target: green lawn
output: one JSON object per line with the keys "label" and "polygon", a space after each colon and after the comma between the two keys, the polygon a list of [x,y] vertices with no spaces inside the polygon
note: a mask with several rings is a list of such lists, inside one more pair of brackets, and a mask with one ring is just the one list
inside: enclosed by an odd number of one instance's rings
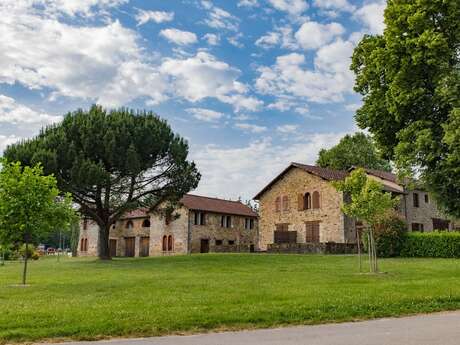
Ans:
{"label": "green lawn", "polygon": [[21,264],[8,262],[5,267],[0,267],[0,342],[33,341],[51,338],[93,339],[114,336],[147,336],[198,331],[262,327],[292,324],[308,324],[361,319],[454,309],[460,309],[460,259],[388,259],[380,261],[382,270],[389,273],[377,275],[357,274],[357,258],[352,256],[340,256],[207,254],[203,255],[135,259],[116,259],[111,262],[102,262],[92,259],[66,259],[57,263],[55,258],[42,259],[30,264],[29,288],[19,288],[13,285],[20,282]]}

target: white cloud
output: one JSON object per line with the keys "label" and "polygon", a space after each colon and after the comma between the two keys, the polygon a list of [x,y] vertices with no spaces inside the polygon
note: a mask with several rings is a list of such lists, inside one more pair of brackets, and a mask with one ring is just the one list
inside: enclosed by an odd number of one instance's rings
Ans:
{"label": "white cloud", "polygon": [[111,8],[117,7],[128,2],[130,0],[34,0],[30,1],[12,0],[2,0],[3,2],[8,3],[16,2],[16,5],[21,6],[21,1],[24,6],[34,5],[37,6],[43,6],[46,12],[52,14],[64,14],[70,16],[75,16],[77,15],[87,17],[94,16]]}
{"label": "white cloud", "polygon": [[298,125],[287,124],[285,125],[281,125],[276,128],[277,131],[283,134],[291,134],[296,132],[298,128]]}
{"label": "white cloud", "polygon": [[190,108],[186,109],[187,112],[192,114],[195,118],[206,122],[214,122],[222,118],[224,115],[223,113],[209,109],[203,108]]}
{"label": "white cloud", "polygon": [[212,2],[203,0],[205,1],[201,1],[201,4],[204,9],[208,11],[207,17],[203,22],[210,27],[217,29],[223,29],[233,31],[238,31],[239,25],[239,19],[233,15],[226,11],[221,8],[214,6]]}
{"label": "white cloud", "polygon": [[13,135],[4,135],[0,134],[0,155],[5,150],[7,146],[16,142],[17,142],[23,138]]}
{"label": "white cloud", "polygon": [[305,23],[304,23],[296,33],[295,36],[298,42],[302,48],[307,49],[317,49],[330,42],[336,37],[341,35],[346,31],[341,24],[337,23],[322,24],[314,21],[310,21]]}
{"label": "white cloud", "polygon": [[353,12],[356,8],[355,6],[351,4],[346,0],[314,0],[313,5],[314,3],[314,6],[324,10],[329,10],[349,12]]}
{"label": "white cloud", "polygon": [[0,83],[13,84],[17,82],[30,89],[51,89],[53,99],[60,96],[73,97],[94,101],[110,106],[118,106],[141,96],[155,102],[163,101],[165,85],[162,79],[151,65],[145,62],[137,33],[124,27],[117,21],[104,25],[81,27],[60,22],[54,17],[39,13],[33,8],[26,6],[24,2],[1,2],[0,11],[9,15],[0,17],[0,31],[2,35],[0,42]]}
{"label": "white cloud", "polygon": [[239,7],[258,7],[259,5],[258,0],[240,0],[237,5]]}
{"label": "white cloud", "polygon": [[243,43],[239,41],[243,36],[242,32],[227,38],[228,42],[234,46],[238,48],[243,48],[244,46],[244,44]]}
{"label": "white cloud", "polygon": [[38,125],[39,127],[57,122],[63,119],[61,116],[55,116],[33,110],[27,106],[17,103],[16,100],[7,96],[0,94],[0,123],[6,123],[16,125]]}
{"label": "white cloud", "polygon": [[385,26],[384,21],[384,11],[386,7],[385,1],[380,1],[366,4],[355,12],[354,17],[365,25],[365,30],[373,34],[382,34],[384,30]]}
{"label": "white cloud", "polygon": [[219,44],[220,40],[220,36],[216,34],[208,33],[203,36],[204,41],[205,39],[209,45],[211,45],[215,46]]}
{"label": "white cloud", "polygon": [[197,42],[197,37],[195,33],[194,33],[173,28],[168,28],[170,29],[164,29],[160,31],[160,35],[162,36],[171,42],[180,45],[187,45],[192,44]]}
{"label": "white cloud", "polygon": [[236,123],[235,126],[236,128],[253,133],[261,133],[266,131],[268,127],[262,126],[246,123]]}
{"label": "white cloud", "polygon": [[273,66],[269,67],[260,67],[258,70],[260,74],[256,81],[256,87],[259,92],[275,96],[279,100],[287,96],[292,97],[298,101],[303,103],[307,100],[313,102],[325,103],[330,102],[341,102],[345,93],[351,93],[354,81],[352,73],[348,68],[349,60],[352,50],[352,45],[348,42],[344,42],[339,40],[329,45],[325,46],[318,50],[315,59],[315,68],[311,69],[306,66],[304,54],[292,53],[287,55],[279,56]]}
{"label": "white cloud", "polygon": [[272,6],[278,10],[286,12],[294,16],[300,16],[306,9],[307,11],[308,6],[307,2],[304,0],[268,0],[268,1]]}
{"label": "white cloud", "polygon": [[347,133],[326,133],[320,134],[310,133],[304,136],[301,141],[296,141],[288,144],[276,145],[269,138],[253,141],[246,146],[234,148],[211,145],[201,147],[191,146],[191,157],[196,163],[202,175],[201,183],[196,191],[205,195],[216,196],[236,199],[239,195],[246,199],[250,199],[293,161],[314,164],[318,153],[321,148],[329,148],[337,143]]}
{"label": "white cloud", "polygon": [[150,21],[154,21],[156,23],[171,22],[174,18],[174,12],[158,11],[153,11],[139,10],[135,17],[135,18],[138,23],[137,25],[140,26],[145,24]]}
{"label": "white cloud", "polygon": [[270,109],[275,109],[284,112],[289,110],[293,108],[296,104],[297,103],[292,100],[287,98],[285,98],[282,96],[278,96],[278,99],[274,102],[268,105],[267,108]]}
{"label": "white cloud", "polygon": [[357,110],[363,105],[359,103],[350,103],[345,105],[345,109],[352,112],[356,112],[356,110]]}
{"label": "white cloud", "polygon": [[272,31],[267,33],[259,38],[255,43],[256,45],[265,49],[268,49],[278,45],[286,49],[298,49],[298,44],[296,40],[293,35],[292,27],[288,26],[279,27]]}
{"label": "white cloud", "polygon": [[160,71],[164,74],[172,77],[172,87],[175,91],[175,94],[191,102],[196,102],[209,97],[216,98],[222,102],[234,105],[236,110],[247,109],[252,111],[256,110],[261,106],[262,102],[253,97],[249,97],[245,95],[248,91],[247,86],[237,80],[241,72],[237,69],[232,67],[226,63],[218,60],[212,55],[206,52],[201,51],[196,54],[196,56],[183,59],[176,59],[170,58],[165,60],[161,66]]}

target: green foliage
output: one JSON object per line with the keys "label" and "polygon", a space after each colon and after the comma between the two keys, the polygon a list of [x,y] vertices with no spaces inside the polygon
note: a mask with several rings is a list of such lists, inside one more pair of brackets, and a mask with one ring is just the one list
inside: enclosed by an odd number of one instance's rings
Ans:
{"label": "green foliage", "polygon": [[343,193],[350,198],[349,202],[344,203],[342,210],[347,216],[366,222],[369,226],[374,226],[387,212],[398,204],[399,200],[392,198],[390,193],[383,192],[383,185],[372,179],[368,179],[364,169],[360,168],[352,171],[350,175],[343,181],[338,181],[334,183],[335,188]]}
{"label": "green foliage", "polygon": [[[22,167],[19,162],[11,163],[3,160],[0,172],[0,243],[22,243],[26,245],[37,242],[42,237],[57,227],[67,227],[75,216],[70,195],[60,195],[56,180],[53,176],[44,176],[42,167],[38,165],[34,167]],[[28,256],[25,256],[24,264],[23,285],[26,281],[27,263]]]}
{"label": "green foliage", "polygon": [[360,167],[387,171],[391,171],[391,169],[389,161],[381,158],[371,137],[361,132],[359,132],[352,135],[347,135],[342,138],[338,144],[330,149],[321,149],[316,164],[322,167],[340,170],[347,170],[353,167]]}
{"label": "green foliage", "polygon": [[100,227],[100,258],[109,258],[108,235],[110,226],[126,212],[141,207],[152,208],[163,201],[176,202],[186,193],[198,185],[200,176],[194,163],[187,161],[188,145],[184,139],[173,133],[169,125],[151,112],[136,112],[126,109],[107,111],[101,107],[94,105],[88,111],[80,110],[67,114],[63,122],[46,128],[36,137],[8,147],[4,155],[10,160],[19,161],[27,165],[42,164],[46,173],[55,175],[60,189],[72,193],[74,200],[79,204],[82,215],[93,219]]}
{"label": "green foliage", "polygon": [[23,258],[25,258],[27,252],[27,258],[31,258],[34,260],[38,260],[39,258],[39,254],[36,249],[35,246],[31,245],[29,245],[28,244],[27,249],[25,244],[23,244],[18,251],[18,254]]}
{"label": "green foliage", "polygon": [[419,170],[421,178],[447,212],[456,217],[460,217],[460,182],[459,173],[460,149],[459,139],[460,109],[460,56],[458,48],[460,44],[460,2],[456,0],[424,0],[410,1],[388,0],[385,15],[386,28],[383,35],[364,37],[354,50],[351,68],[356,75],[355,90],[363,95],[363,106],[356,112],[356,119],[359,126],[370,131],[384,156],[395,161],[397,166],[403,173],[410,175],[413,170]]}
{"label": "green foliage", "polygon": [[440,232],[434,232],[422,233],[414,232],[406,234],[401,252],[401,256],[406,257],[428,257],[451,258],[460,258],[460,232],[452,232],[442,231]]}
{"label": "green foliage", "polygon": [[385,217],[381,218],[377,224],[375,224],[374,229],[377,255],[380,257],[394,257],[399,256],[404,243],[407,226],[406,222],[395,212],[389,212]]}

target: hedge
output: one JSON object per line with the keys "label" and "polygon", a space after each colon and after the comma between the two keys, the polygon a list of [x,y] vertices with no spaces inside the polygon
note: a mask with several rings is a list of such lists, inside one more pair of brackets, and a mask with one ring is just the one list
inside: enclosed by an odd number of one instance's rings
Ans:
{"label": "hedge", "polygon": [[406,234],[401,249],[400,255],[404,257],[429,257],[452,258],[460,258],[460,232],[435,231],[435,232],[424,233],[412,232]]}

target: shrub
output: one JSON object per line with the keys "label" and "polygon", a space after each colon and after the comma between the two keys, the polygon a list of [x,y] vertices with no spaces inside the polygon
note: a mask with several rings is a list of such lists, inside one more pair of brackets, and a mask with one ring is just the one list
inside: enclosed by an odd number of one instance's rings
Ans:
{"label": "shrub", "polygon": [[454,258],[460,258],[460,232],[448,232],[444,231],[440,232],[436,232],[420,233],[415,232],[406,234],[401,252],[401,256],[412,257],[431,257]]}
{"label": "shrub", "polygon": [[[407,224],[396,212],[392,212],[387,213],[374,228],[374,234],[376,245],[377,257],[392,257],[399,256],[401,251],[407,230]],[[367,252],[367,235],[362,236],[364,251]]]}
{"label": "shrub", "polygon": [[[27,250],[27,257],[32,259],[34,260],[38,260],[39,258],[39,254],[38,252],[33,245],[29,244]],[[23,244],[18,251],[20,256],[23,258],[25,258],[25,254],[26,250],[25,248],[25,244]]]}

